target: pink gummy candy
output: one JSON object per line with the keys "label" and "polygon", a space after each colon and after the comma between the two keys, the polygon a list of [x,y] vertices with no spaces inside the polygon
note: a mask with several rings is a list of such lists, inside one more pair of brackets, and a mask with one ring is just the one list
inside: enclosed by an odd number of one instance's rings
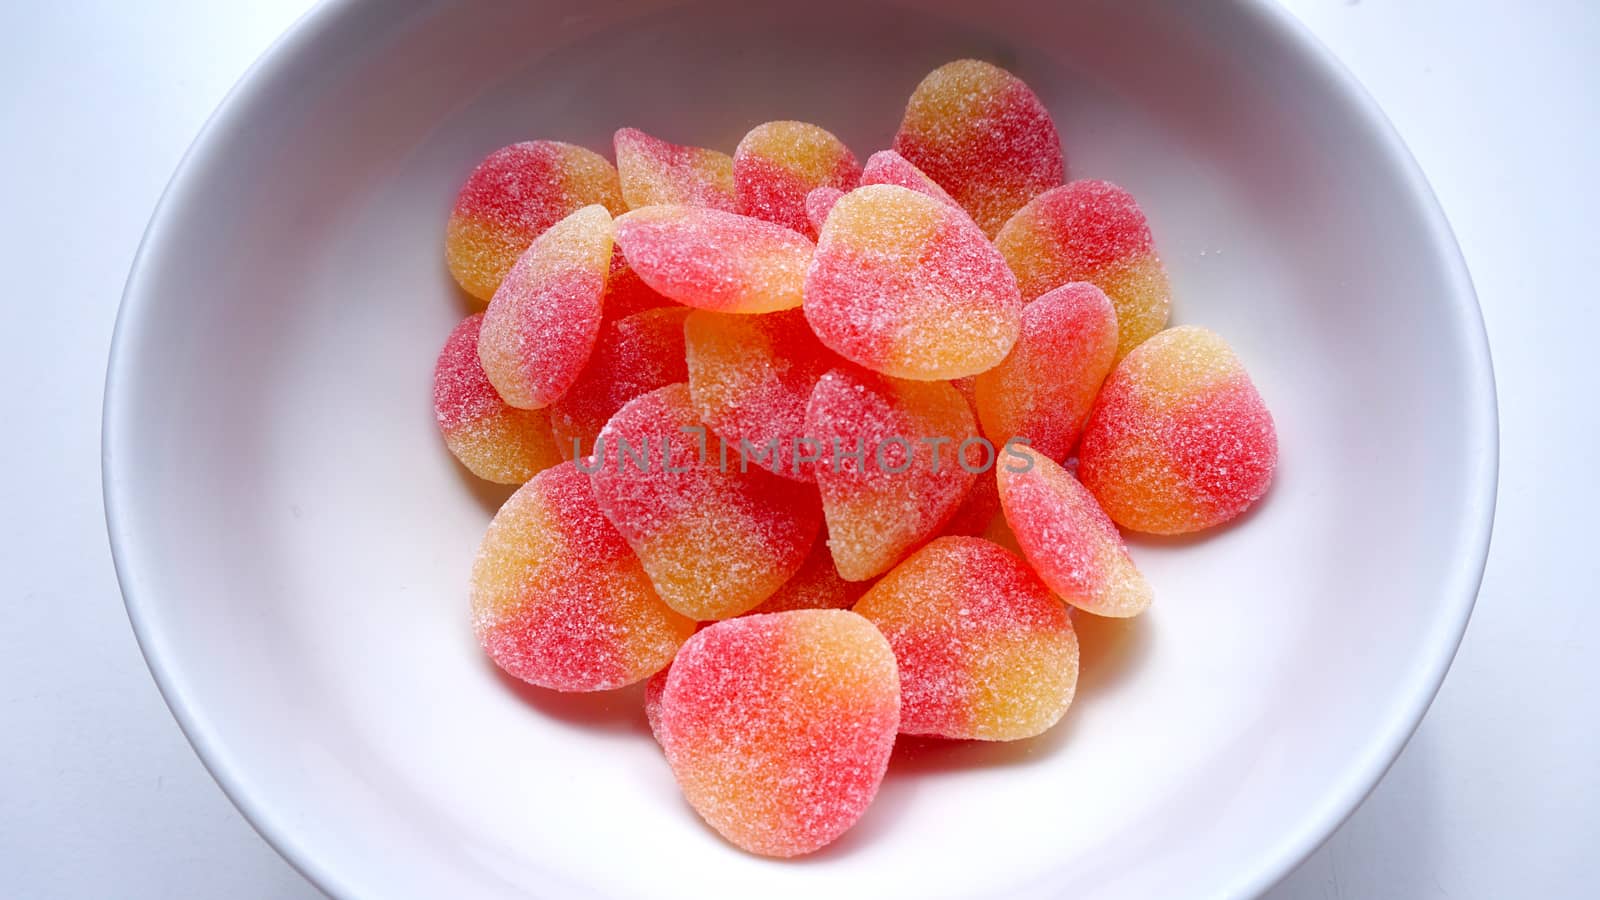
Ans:
{"label": "pink gummy candy", "polygon": [[757,126],[742,139],[734,154],[734,172],[737,212],[778,224],[814,237],[816,233],[807,216],[806,197],[812,189],[826,187],[847,190],[856,186],[862,171],[853,153],[835,136],[818,126],[796,121],[776,121]]}
{"label": "pink gummy candy", "polygon": [[614,147],[620,179],[620,192],[630,210],[658,204],[679,204],[705,207],[732,212],[736,209],[733,157],[709,149],[676,145],[632,128],[622,128],[614,134]]}
{"label": "pink gummy candy", "polygon": [[816,246],[807,237],[788,228],[747,216],[690,206],[651,206],[633,210],[617,219],[616,238],[633,268],[650,287],[680,304],[718,312],[763,313],[798,307],[803,302],[802,285]]}
{"label": "pink gummy candy", "polygon": [[1278,454],[1274,421],[1238,357],[1220,337],[1205,328],[1186,326],[1163,331],[1137,347],[1114,369],[1101,389],[1079,448],[1079,477],[1116,523],[1131,530],[1159,534],[1187,533],[1219,525],[1240,515],[1265,494],[1271,482]]}
{"label": "pink gummy candy", "polygon": [[1093,283],[1109,297],[1116,311],[1119,333],[1118,359],[1165,326],[1169,314],[1171,290],[1166,271],[1154,250],[1152,235],[1144,215],[1130,193],[1109,182],[1081,179],[1043,193],[1019,210],[996,235],[995,243],[1016,276],[1025,302],[1067,283],[1083,281]]}
{"label": "pink gummy candy", "polygon": [[480,358],[488,377],[507,404],[526,409],[544,408],[567,392],[589,357],[601,322],[605,288],[613,251],[613,221],[604,206],[592,205],[574,212],[541,235],[520,257],[493,296],[482,324],[479,342]]}
{"label": "pink gummy candy", "polygon": [[687,318],[685,334],[689,388],[698,412],[709,428],[736,450],[744,449],[748,464],[761,465],[782,476],[804,481],[814,480],[811,464],[796,460],[797,439],[804,435],[806,407],[818,379],[841,361],[815,338],[799,309],[763,315],[737,315],[696,311]]}
{"label": "pink gummy candy", "polygon": [[880,184],[896,185],[934,198],[955,209],[966,212],[962,205],[925,173],[893,150],[885,150],[873,154],[864,166],[860,182],[861,186]]}
{"label": "pink gummy candy", "polygon": [[494,151],[477,166],[460,190],[449,218],[446,236],[446,258],[450,271],[462,288],[478,300],[487,303],[520,254],[549,227],[584,206],[600,203],[615,215],[625,211],[616,169],[602,156],[579,146],[552,141],[530,141],[511,145]]}
{"label": "pink gummy candy", "polygon": [[436,420],[450,452],[475,475],[489,481],[506,484],[522,484],[538,472],[561,461],[546,411],[517,409],[506,404],[492,386],[482,368],[478,351],[478,337],[483,314],[475,314],[464,319],[451,333],[438,358],[434,378],[434,405]]}
{"label": "pink gummy candy", "polygon": [[509,674],[535,685],[561,691],[608,690],[641,680],[667,665],[695,627],[694,621],[669,609],[659,598],[632,551],[596,507],[587,476],[568,462],[539,472],[506,501],[489,526],[473,566],[471,596],[474,629],[487,654]]}
{"label": "pink gummy candy", "polygon": [[698,620],[723,619],[747,611],[772,595],[806,561],[822,520],[815,493],[805,485],[776,476],[758,467],[741,472],[736,453],[725,456],[695,412],[687,384],[674,384],[643,395],[624,405],[602,430],[596,449],[592,475],[594,494],[601,509],[636,552],[657,591],[670,607]]}
{"label": "pink gummy candy", "polygon": [[1067,611],[1023,561],[1002,547],[977,537],[944,537],[929,543],[883,577],[854,608],[881,631],[895,653],[901,684],[901,733],[1007,742],[1037,736],[1060,720],[1073,700],[1078,672],[1078,643]]}
{"label": "pink gummy candy", "polygon": [[1020,339],[1000,365],[975,377],[976,406],[982,429],[991,440],[1003,441],[1024,437],[1032,447],[1055,461],[1065,461],[1075,447],[1100,387],[1114,362],[1118,341],[1117,318],[1111,302],[1099,288],[1082,282],[1065,285],[1043,295],[1023,309]]}
{"label": "pink gummy candy", "polygon": [[1100,616],[1127,617],[1139,614],[1151,603],[1152,589],[1134,566],[1119,532],[1088,490],[1058,464],[1030,448],[1019,446],[1010,449],[1017,455],[996,469],[1004,517],[1021,551],[1046,585],[1066,602]]}
{"label": "pink gummy candy", "polygon": [[804,285],[806,318],[824,344],[855,363],[894,377],[924,380],[957,378],[984,371],[1002,361],[1017,338],[1022,304],[1015,280],[1001,256],[967,216],[928,196],[894,185],[871,185],[854,190],[838,200],[827,217]]}
{"label": "pink gummy candy", "polygon": [[841,577],[851,581],[865,580],[885,571],[914,547],[938,533],[962,503],[977,474],[961,464],[964,443],[978,440],[970,406],[949,383],[902,381],[842,367],[825,374],[814,391],[807,408],[806,435],[817,442],[816,480],[822,497],[832,555]]}
{"label": "pink gummy candy", "polygon": [[970,214],[988,236],[993,236],[1013,213],[1038,194],[1064,182],[1065,163],[1055,125],[1034,92],[1014,74],[988,63],[970,59],[947,63],[926,76],[911,96],[892,148],[948,191]]}
{"label": "pink gummy candy", "polygon": [[688,802],[707,823],[734,845],[761,856],[791,857],[812,852],[835,840],[858,820],[872,800],[884,775],[899,725],[900,690],[894,655],[884,638],[865,618],[845,610],[802,610],[721,621],[691,637],[673,663],[661,700],[658,731],[667,759]]}

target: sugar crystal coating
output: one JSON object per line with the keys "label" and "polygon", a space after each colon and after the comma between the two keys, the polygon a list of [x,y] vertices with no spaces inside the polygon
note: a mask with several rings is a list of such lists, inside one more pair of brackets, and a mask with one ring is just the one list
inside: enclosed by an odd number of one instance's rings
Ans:
{"label": "sugar crystal coating", "polygon": [[1110,182],[1086,179],[1072,182],[1039,195],[1014,215],[995,238],[995,244],[1015,274],[1025,302],[1070,282],[1091,282],[1105,292],[1116,310],[1119,332],[1118,359],[1165,326],[1171,304],[1171,290],[1166,271],[1156,253],[1147,220],[1131,194]]}
{"label": "sugar crystal coating", "polygon": [[634,270],[650,287],[679,303],[696,308],[733,313],[763,313],[798,307],[803,302],[802,286],[815,246],[809,238],[785,227],[750,217],[709,209],[682,205],[640,207],[617,219],[616,238]]}
{"label": "sugar crystal coating", "polygon": [[1064,461],[1076,445],[1099,389],[1114,362],[1118,341],[1117,317],[1110,301],[1098,287],[1079,281],[1047,292],[1023,309],[1020,339],[1003,362],[975,378],[975,399],[983,433],[998,441],[1024,437],[1032,447],[1055,461]]}
{"label": "sugar crystal coating", "polygon": [[1078,667],[1078,645],[1067,611],[1023,561],[1002,547],[976,537],[942,537],[926,545],[886,574],[857,604],[854,610],[879,628],[895,653],[901,684],[901,733],[1004,742],[1041,734],[1062,718],[1074,697]]}
{"label": "sugar crystal coating", "polygon": [[1130,352],[1105,380],[1079,447],[1079,477],[1116,523],[1131,530],[1159,534],[1187,533],[1219,525],[1241,514],[1265,494],[1272,480],[1277,458],[1277,440],[1272,417],[1239,359],[1220,337],[1203,327],[1183,326],[1161,332]]}
{"label": "sugar crystal coating", "polygon": [[621,194],[630,210],[660,204],[678,204],[704,207],[732,212],[736,209],[733,157],[710,149],[676,145],[633,128],[622,128],[614,134],[614,143]]}
{"label": "sugar crystal coating", "polygon": [[448,268],[461,287],[479,301],[488,302],[513,264],[533,240],[558,221],[586,205],[600,204],[616,215],[625,211],[616,169],[604,157],[582,147],[554,141],[530,141],[511,145],[489,154],[469,176],[459,192],[447,224],[445,249]]}
{"label": "sugar crystal coating", "polygon": [[606,283],[613,254],[613,219],[603,206],[591,205],[570,214],[533,241],[507,275],[491,301],[480,330],[479,351],[484,370],[503,399],[512,406],[528,409],[543,408],[564,395],[587,362],[600,326]]}
{"label": "sugar crystal coating", "polygon": [[691,637],[673,663],[661,702],[658,731],[669,763],[688,802],[707,823],[737,847],[765,856],[790,857],[813,852],[839,837],[859,819],[875,795],[885,771],[899,724],[900,690],[894,654],[878,630],[860,616],[845,610],[802,610],[721,621]]}
{"label": "sugar crystal coating", "polygon": [[791,120],[763,123],[752,130],[740,141],[734,155],[736,207],[739,213],[772,222],[814,237],[817,233],[807,216],[807,195],[812,189],[824,187],[847,190],[856,186],[862,171],[853,153],[833,134],[815,125]]}
{"label": "sugar crystal coating", "polygon": [[862,581],[886,571],[914,547],[938,533],[959,508],[978,474],[962,465],[957,453],[963,442],[978,435],[971,410],[959,393],[947,382],[906,382],[847,367],[830,371],[818,382],[807,407],[806,434],[817,442],[816,478],[827,524],[829,546],[839,574],[848,581]]}
{"label": "sugar crystal coating", "polygon": [[597,503],[638,556],[658,593],[671,607],[698,620],[722,619],[745,612],[769,597],[801,567],[811,549],[822,520],[817,498],[809,487],[756,468],[741,472],[736,458],[726,462],[696,413],[686,384],[675,384],[647,393],[627,403],[605,426],[598,441],[592,480]]}
{"label": "sugar crystal coating", "polygon": [[987,236],[993,236],[1012,214],[1039,193],[1061,184],[1065,177],[1065,161],[1054,123],[1034,92],[1014,74],[988,63],[970,59],[946,63],[924,78],[910,98],[892,148],[949,192],[968,211]]}
{"label": "sugar crystal coating", "polygon": [[507,673],[532,684],[560,691],[603,691],[642,680],[668,664],[695,627],[694,621],[669,609],[659,598],[632,551],[596,507],[587,476],[568,462],[539,472],[508,499],[491,522],[474,563],[471,584],[473,630],[489,656]]}
{"label": "sugar crystal coating", "polygon": [[1022,304],[1014,278],[997,251],[965,215],[928,196],[893,185],[871,185],[854,190],[838,200],[827,217],[804,285],[806,318],[824,344],[854,363],[894,377],[924,380],[957,378],[984,371],[1000,362],[1016,341]]}
{"label": "sugar crystal coating", "polygon": [[924,172],[894,150],[884,150],[873,154],[864,166],[859,186],[879,184],[896,185],[934,198],[955,209],[966,212],[959,202]]}
{"label": "sugar crystal coating", "polygon": [[816,188],[807,194],[805,200],[805,210],[808,222],[811,227],[810,234],[814,235],[819,234],[828,215],[836,201],[845,194],[844,190],[825,186]]}
{"label": "sugar crystal coating", "polygon": [[685,380],[684,322],[690,310],[674,305],[663,308],[649,309],[603,322],[590,357],[569,391],[548,408],[557,450],[565,460],[589,456],[605,423],[629,401],[648,392]]}
{"label": "sugar crystal coating", "polygon": [[483,371],[478,350],[478,340],[483,314],[479,313],[465,318],[451,333],[439,355],[434,373],[434,407],[436,421],[451,453],[476,477],[503,484],[522,484],[538,472],[561,461],[551,429],[549,416],[545,411],[516,409],[503,401]]}
{"label": "sugar crystal coating", "polygon": [[799,309],[761,315],[737,315],[694,310],[685,323],[685,339],[689,386],[697,411],[709,428],[737,451],[742,449],[748,465],[760,465],[785,477],[805,481],[815,480],[810,463],[796,460],[797,438],[804,436],[806,407],[818,379],[841,361],[815,338]]}
{"label": "sugar crystal coating", "polygon": [[1130,558],[1120,533],[1086,488],[1073,475],[1048,458],[1028,447],[1015,447],[1025,464],[1003,464],[996,471],[1004,517],[1021,551],[1046,585],[1068,604],[1098,615],[1126,618],[1141,613],[1152,601],[1151,589]]}

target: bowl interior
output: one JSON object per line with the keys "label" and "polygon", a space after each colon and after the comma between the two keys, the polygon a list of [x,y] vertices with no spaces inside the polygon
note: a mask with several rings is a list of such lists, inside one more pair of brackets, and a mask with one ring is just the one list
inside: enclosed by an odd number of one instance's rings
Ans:
{"label": "bowl interior", "polygon": [[[485,3],[332,3],[319,10],[250,75],[200,141],[159,212],[130,286],[109,378],[105,466],[112,535],[133,618],[159,681],[208,764],[260,829],[327,890],[366,896],[701,896],[705,890],[769,898],[860,894],[1169,896],[1251,892],[1271,882],[1321,839],[1374,782],[1425,707],[1460,634],[1476,586],[1493,488],[1493,402],[1471,290],[1426,188],[1379,117],[1276,13],[1254,4],[1026,3],[883,5],[872,3]],[[1241,523],[1195,540],[1135,540],[1132,551],[1158,593],[1151,613],[1129,624],[1088,623],[1080,698],[1064,723],[1041,739],[1013,745],[912,744],[898,751],[877,803],[847,837],[813,857],[787,864],[748,857],[720,841],[685,805],[644,725],[639,692],[563,697],[501,678],[478,650],[466,621],[466,577],[480,534],[505,492],[477,484],[448,457],[430,419],[432,359],[466,306],[442,265],[442,225],[457,186],[483,153],[511,141],[548,136],[604,150],[620,125],[729,151],[748,127],[773,118],[812,120],[840,134],[862,157],[889,144],[907,95],[927,69],[964,55],[1008,65],[1037,89],[1061,128],[1071,173],[1123,183],[1142,201],[1175,285],[1175,322],[1208,324],[1234,344],[1276,417],[1283,461],[1272,493]]]}

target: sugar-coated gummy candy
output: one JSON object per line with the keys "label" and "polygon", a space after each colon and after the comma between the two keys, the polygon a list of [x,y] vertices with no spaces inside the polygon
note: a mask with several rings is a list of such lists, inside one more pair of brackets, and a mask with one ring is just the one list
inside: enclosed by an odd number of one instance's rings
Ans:
{"label": "sugar-coated gummy candy", "polygon": [[1022,306],[1015,279],[999,254],[968,217],[930,197],[893,185],[872,185],[856,189],[838,200],[826,219],[805,284],[805,315],[824,345],[863,367],[899,378],[926,380],[955,378],[980,373],[1002,361],[1016,340]]}
{"label": "sugar-coated gummy candy", "polygon": [[1005,742],[1041,734],[1061,719],[1074,697],[1078,670],[1078,644],[1068,612],[1024,562],[1004,548],[978,537],[942,537],[924,546],[888,573],[863,596],[854,609],[880,629],[895,653],[901,685],[901,733]]}
{"label": "sugar-coated gummy candy", "polygon": [[479,340],[480,359],[491,382],[509,405],[528,409],[544,408],[565,394],[582,369],[591,352],[602,320],[604,294],[613,252],[613,220],[604,206],[591,205],[572,213],[535,239],[507,274],[485,313]]}
{"label": "sugar-coated gummy candy", "polygon": [[1272,418],[1239,358],[1219,336],[1203,327],[1185,326],[1163,331],[1136,347],[1109,375],[1097,399],[1079,449],[1079,477],[1117,524],[1134,531],[1161,534],[1187,533],[1222,524],[1243,513],[1269,489],[1277,460],[1277,439]]}
{"label": "sugar-coated gummy candy", "polygon": [[796,459],[796,439],[803,436],[807,403],[819,378],[841,361],[818,342],[799,309],[761,315],[737,315],[696,310],[689,315],[684,328],[689,388],[698,413],[710,430],[737,450],[744,449],[746,464],[763,466],[787,478],[806,481],[814,480],[811,463]]}
{"label": "sugar-coated gummy candy", "polygon": [[476,635],[489,656],[510,675],[539,686],[562,691],[607,690],[640,681],[667,665],[695,628],[694,621],[671,610],[660,600],[632,550],[596,507],[588,477],[568,461],[538,473],[507,500],[491,522],[474,563],[471,582],[472,621]]}
{"label": "sugar-coated gummy candy", "polygon": [[823,187],[848,190],[856,186],[862,170],[853,153],[833,134],[813,124],[794,121],[775,121],[759,125],[744,136],[734,154],[736,208],[739,213],[772,222],[812,236],[817,233],[808,219],[806,200],[810,190]]}
{"label": "sugar-coated gummy candy", "polygon": [[771,222],[712,209],[678,205],[638,207],[616,219],[616,239],[632,267],[650,287],[678,303],[697,308],[730,313],[763,313],[798,307],[803,302],[802,285],[816,246],[804,235]]}
{"label": "sugar-coated gummy candy", "polygon": [[769,597],[802,566],[811,549],[822,520],[816,495],[809,487],[754,467],[741,472],[735,451],[727,460],[695,411],[687,385],[679,383],[647,393],[625,404],[604,427],[598,440],[591,478],[599,507],[635,551],[660,596],[675,610],[699,620],[721,619],[744,613]]}
{"label": "sugar-coated gummy candy", "polygon": [[828,215],[836,201],[845,194],[844,190],[827,186],[815,188],[807,194],[805,200],[805,209],[807,218],[811,228],[810,234],[819,234]]}
{"label": "sugar-coated gummy candy", "polygon": [[996,236],[995,243],[1016,276],[1025,302],[1067,283],[1084,281],[1093,283],[1109,297],[1116,311],[1119,331],[1118,359],[1165,326],[1170,311],[1171,289],[1167,274],[1156,252],[1145,215],[1129,192],[1107,181],[1078,180],[1039,195],[1018,211]]}
{"label": "sugar-coated gummy candy", "polygon": [[839,574],[848,581],[862,581],[888,570],[911,549],[939,532],[960,507],[978,473],[961,464],[962,445],[978,436],[969,405],[949,383],[898,380],[850,368],[840,368],[823,375],[809,400],[806,419],[806,435],[817,442],[818,462],[815,471],[827,525],[829,546]]}
{"label": "sugar-coated gummy candy", "polygon": [[468,316],[451,332],[437,360],[434,377],[434,407],[436,420],[449,451],[473,474],[488,481],[505,484],[522,484],[540,471],[561,462],[547,411],[518,409],[505,403],[484,374],[479,356],[478,342],[483,313]]}
{"label": "sugar-coated gummy candy", "polygon": [[893,150],[884,150],[873,154],[864,165],[860,185],[888,184],[902,187],[937,199],[949,206],[965,213],[965,208],[936,182],[920,169]]}
{"label": "sugar-coated gummy candy", "polygon": [[533,240],[558,221],[584,206],[598,203],[617,215],[625,211],[617,171],[604,157],[582,147],[554,141],[532,141],[510,145],[493,152],[479,164],[460,189],[447,224],[446,261],[453,276],[464,290],[479,301],[488,302],[513,264]]}
{"label": "sugar-coated gummy candy", "polygon": [[1032,90],[1012,73],[986,62],[967,59],[944,64],[924,78],[910,98],[892,148],[933,179],[961,203],[988,236],[993,236],[1013,213],[1038,194],[1064,182],[1065,166],[1060,140],[1051,117]]}
{"label": "sugar-coated gummy candy", "polygon": [[676,145],[633,128],[622,128],[614,134],[614,143],[621,194],[629,210],[659,204],[681,204],[733,211],[736,207],[733,157],[705,148]]}
{"label": "sugar-coated gummy candy", "polygon": [[1044,455],[1024,446],[1012,447],[1017,459],[1001,464],[996,473],[1005,520],[1023,554],[1046,585],[1067,603],[1096,615],[1127,618],[1140,613],[1150,605],[1153,591],[1131,560],[1120,533],[1087,489],[1069,472]]}
{"label": "sugar-coated gummy candy", "polygon": [[893,651],[878,630],[860,615],[844,610],[802,610],[719,621],[690,638],[673,663],[661,701],[659,732],[665,755],[688,802],[705,821],[731,843],[751,853],[790,858],[815,851],[845,833],[867,809],[884,775],[899,725],[900,690]]}
{"label": "sugar-coated gummy candy", "polygon": [[605,423],[630,400],[667,385],[683,382],[687,377],[684,344],[684,322],[690,310],[674,305],[665,308],[647,309],[603,323],[589,359],[568,392],[549,407],[550,421],[557,448],[563,459],[575,459],[590,455]]}
{"label": "sugar-coated gummy candy", "polygon": [[779,590],[746,615],[773,613],[804,609],[850,609],[872,584],[867,581],[846,581],[838,573],[826,540],[819,539],[804,564]]}
{"label": "sugar-coated gummy candy", "polygon": [[1095,285],[1077,281],[1046,293],[1023,309],[1020,337],[1009,355],[996,367],[977,376],[973,388],[982,432],[997,442],[1024,437],[1032,448],[1057,461],[1065,461],[1075,447],[1099,388],[1114,363],[1118,341],[1117,317],[1110,300]]}

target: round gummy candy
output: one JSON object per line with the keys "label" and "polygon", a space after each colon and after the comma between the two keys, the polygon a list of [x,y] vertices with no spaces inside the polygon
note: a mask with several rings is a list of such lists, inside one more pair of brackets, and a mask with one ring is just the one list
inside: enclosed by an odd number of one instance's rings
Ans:
{"label": "round gummy candy", "polygon": [[733,164],[737,212],[778,224],[814,237],[816,233],[807,217],[806,197],[813,188],[827,187],[848,190],[856,186],[862,171],[853,153],[833,134],[815,125],[793,121],[775,121],[756,126],[742,139],[735,151]]}
{"label": "round gummy candy", "polygon": [[725,454],[695,412],[687,384],[675,384],[647,393],[627,403],[603,428],[596,447],[592,480],[598,505],[635,551],[661,597],[677,611],[699,620],[721,619],[744,613],[769,597],[800,568],[813,545],[822,519],[814,491],[754,466],[741,472],[736,453]]}
{"label": "round gummy candy", "polygon": [[1020,339],[1000,365],[975,377],[975,399],[982,430],[990,439],[1001,443],[1022,437],[1035,449],[1057,462],[1066,460],[1076,445],[1099,388],[1114,363],[1118,340],[1117,316],[1108,297],[1091,283],[1071,283],[1046,293],[1023,309]]}
{"label": "round gummy candy", "polygon": [[810,239],[790,229],[755,218],[700,207],[662,205],[635,209],[617,219],[616,238],[633,268],[650,287],[680,304],[713,311],[736,313],[763,313],[798,307],[803,302],[802,287],[815,247]]}
{"label": "round gummy candy", "polygon": [[1220,337],[1205,328],[1183,326],[1161,332],[1137,347],[1114,369],[1101,389],[1079,448],[1079,476],[1114,521],[1131,530],[1159,534],[1187,533],[1221,524],[1241,514],[1268,490],[1277,461],[1277,442],[1273,420],[1240,360]]}
{"label": "round gummy candy", "polygon": [[1153,248],[1153,239],[1145,217],[1130,193],[1111,183],[1094,180],[1078,180],[1043,193],[1019,210],[996,236],[995,243],[1016,276],[1024,300],[1030,301],[1064,284],[1083,281],[1093,283],[1109,297],[1116,311],[1119,332],[1118,359],[1165,326],[1170,309],[1171,291],[1166,271]]}
{"label": "round gummy candy", "polygon": [[504,147],[485,158],[468,178],[458,194],[447,225],[446,258],[451,273],[461,287],[478,300],[488,302],[520,254],[549,227],[581,207],[597,203],[618,214],[625,212],[616,169],[602,156],[579,146],[552,141],[531,141]]}
{"label": "round gummy candy", "polygon": [[773,613],[804,609],[850,609],[870,586],[871,582],[861,581],[853,582],[844,580],[838,573],[826,540],[818,540],[801,568],[770,597],[745,615]]}
{"label": "round gummy candy", "polygon": [[526,409],[544,408],[565,394],[588,359],[601,323],[604,293],[613,253],[613,219],[603,206],[591,205],[572,213],[539,236],[517,260],[491,301],[482,324],[479,343],[480,359],[491,382],[507,404]]}
{"label": "round gummy candy", "polygon": [[822,342],[852,362],[894,377],[927,380],[957,378],[984,371],[1000,362],[1016,341],[1022,304],[1015,280],[1001,256],[967,216],[926,195],[893,185],[872,185],[856,189],[839,199],[827,216],[804,287],[806,317]]}
{"label": "round gummy candy", "polygon": [[845,610],[802,610],[721,621],[691,637],[673,663],[661,701],[658,732],[669,763],[688,802],[707,823],[738,848],[766,856],[791,857],[813,852],[839,837],[859,819],[875,795],[885,771],[899,725],[900,690],[894,655],[883,636],[865,618]]}
{"label": "round gummy candy", "polygon": [[824,375],[813,392],[807,408],[806,435],[817,442],[815,471],[828,529],[828,541],[839,575],[850,581],[866,580],[887,570],[911,549],[939,532],[959,508],[978,474],[962,464],[963,445],[978,436],[968,402],[947,382],[905,382],[858,370],[839,368]]}
{"label": "round gummy candy", "polygon": [[614,134],[614,143],[621,194],[630,210],[657,204],[680,204],[707,207],[731,212],[736,209],[733,158],[725,154],[704,148],[676,145],[632,128],[622,128]]}
{"label": "round gummy candy", "polygon": [[944,64],[923,79],[911,96],[892,148],[934,180],[960,202],[987,235],[993,236],[1012,214],[1040,192],[1061,184],[1065,176],[1065,163],[1058,134],[1048,112],[1030,88],[1013,74],[986,62],[967,59]]}
{"label": "round gummy candy", "polygon": [[893,150],[884,150],[873,154],[864,166],[859,186],[886,184],[899,186],[935,198],[955,209],[966,212],[960,203],[925,173]]}
{"label": "round gummy candy", "polygon": [[629,401],[648,392],[685,380],[684,320],[691,310],[674,305],[665,308],[649,309],[603,322],[589,359],[568,392],[549,407],[550,421],[557,448],[563,459],[575,459],[590,455],[605,423]]}
{"label": "round gummy candy", "polygon": [[782,476],[806,481],[815,480],[810,464],[795,461],[796,439],[804,435],[806,407],[817,381],[840,360],[820,344],[799,310],[791,310],[763,315],[737,315],[697,311],[690,314],[684,328],[689,388],[698,412],[711,431],[738,450],[745,449],[749,464],[761,465]]}
{"label": "round gummy candy", "polygon": [[562,461],[552,434],[549,416],[544,410],[520,410],[505,403],[484,374],[477,347],[483,314],[473,314],[459,323],[449,336],[437,360],[434,377],[434,407],[436,420],[450,452],[477,477],[501,484],[522,484],[540,471]]}
{"label": "round gummy candy", "polygon": [[1120,533],[1086,488],[1058,464],[1028,447],[1015,447],[1017,458],[997,468],[997,478],[1005,520],[1020,550],[1046,585],[1067,603],[1094,614],[1115,617],[1135,616],[1148,607],[1152,598],[1151,589],[1130,558]]}
{"label": "round gummy candy", "polygon": [[1078,645],[1067,610],[1023,562],[1006,549],[977,537],[944,537],[927,544],[884,576],[857,604],[854,610],[879,628],[895,653],[901,684],[901,733],[1004,742],[1037,736],[1059,721],[1073,700],[1078,672]]}
{"label": "round gummy candy", "polygon": [[491,522],[473,566],[471,596],[474,631],[490,657],[509,674],[536,685],[562,691],[608,690],[642,680],[668,664],[695,628],[695,622],[669,609],[658,597],[632,551],[596,507],[587,475],[563,462],[536,475],[509,498]]}

